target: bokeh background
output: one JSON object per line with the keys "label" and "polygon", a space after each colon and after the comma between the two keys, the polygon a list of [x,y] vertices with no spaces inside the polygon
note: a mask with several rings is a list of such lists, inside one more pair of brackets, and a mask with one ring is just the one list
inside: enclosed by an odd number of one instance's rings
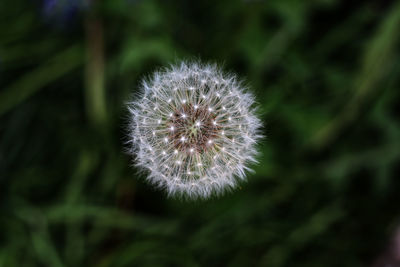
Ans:
{"label": "bokeh background", "polygon": [[[138,0],[1,0],[0,7],[0,266],[325,266],[400,266],[400,232],[396,233],[400,220],[400,1],[290,0],[236,0],[206,1]],[[123,151],[126,138],[127,111],[124,103],[136,92],[141,79],[159,67],[187,59],[215,62],[245,79],[257,97],[266,137],[260,145],[260,162],[239,189],[220,198],[191,202],[166,197],[165,193],[150,186],[132,165],[132,159]]]}

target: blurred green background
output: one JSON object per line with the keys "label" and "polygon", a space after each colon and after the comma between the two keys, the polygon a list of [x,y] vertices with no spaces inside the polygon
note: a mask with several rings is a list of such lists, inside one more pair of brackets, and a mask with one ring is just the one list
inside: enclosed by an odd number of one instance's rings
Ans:
{"label": "blurred green background", "polygon": [[[0,266],[345,266],[400,266],[400,244],[397,255],[388,248],[400,220],[400,1],[290,0],[232,0],[210,1],[130,0],[0,0]],[[260,105],[266,138],[260,145],[260,162],[239,189],[220,198],[203,201],[190,202],[167,198],[164,193],[147,184],[132,165],[132,159],[124,152],[127,118],[126,101],[136,92],[141,78],[160,67],[185,59],[197,59],[218,63],[246,80],[256,95]]]}

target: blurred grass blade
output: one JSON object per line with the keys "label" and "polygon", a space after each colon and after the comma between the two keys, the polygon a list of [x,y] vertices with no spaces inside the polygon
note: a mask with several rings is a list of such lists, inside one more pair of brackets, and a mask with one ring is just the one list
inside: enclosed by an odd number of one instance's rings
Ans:
{"label": "blurred grass blade", "polygon": [[395,4],[390,13],[382,22],[376,34],[371,41],[366,50],[363,59],[362,67],[355,81],[355,91],[352,97],[345,106],[340,114],[331,121],[316,134],[311,141],[313,147],[317,149],[322,149],[328,146],[338,137],[340,133],[358,117],[363,107],[373,92],[379,88],[377,85],[385,75],[386,73],[394,63],[392,59],[396,48],[396,43],[398,40],[398,34],[400,26],[400,2]]}
{"label": "blurred grass blade", "polygon": [[37,209],[32,206],[25,204],[27,206],[22,206],[16,211],[16,215],[29,226],[31,241],[32,246],[38,260],[44,264],[43,266],[49,266],[60,267],[64,266],[59,256],[55,245],[54,245],[50,235],[48,222],[46,218],[40,209]]}
{"label": "blurred grass blade", "polygon": [[106,106],[104,82],[104,47],[103,28],[101,20],[93,15],[86,20],[86,88],[85,92],[87,113],[90,120],[95,126],[104,126],[107,117]]}
{"label": "blurred grass blade", "polygon": [[36,232],[32,232],[32,240],[34,248],[39,257],[43,263],[48,264],[47,266],[62,267],[63,265],[60,260],[55,249],[55,247],[50,241],[49,233],[47,231],[45,232],[38,232],[34,231]]}
{"label": "blurred grass blade", "polygon": [[74,45],[61,52],[47,62],[21,77],[16,81],[0,92],[0,116],[13,108],[34,94],[40,89],[61,77],[82,64],[82,48],[78,45]]}

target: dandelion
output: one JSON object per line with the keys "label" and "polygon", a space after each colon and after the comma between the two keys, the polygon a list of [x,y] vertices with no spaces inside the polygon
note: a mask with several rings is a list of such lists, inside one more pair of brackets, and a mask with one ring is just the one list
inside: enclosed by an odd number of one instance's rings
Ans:
{"label": "dandelion", "polygon": [[245,171],[250,171],[249,164],[256,162],[255,156],[257,155],[256,144],[261,137],[260,132],[261,122],[256,115],[254,103],[254,97],[237,79],[235,75],[224,73],[215,65],[196,63],[182,63],[154,73],[148,80],[143,80],[139,95],[127,105],[130,113],[129,136],[130,151],[135,157],[135,164],[148,172],[147,180],[158,187],[165,189],[170,196],[182,196],[190,199],[203,198],[208,198],[213,195],[218,195],[235,188],[240,180],[246,180]]}

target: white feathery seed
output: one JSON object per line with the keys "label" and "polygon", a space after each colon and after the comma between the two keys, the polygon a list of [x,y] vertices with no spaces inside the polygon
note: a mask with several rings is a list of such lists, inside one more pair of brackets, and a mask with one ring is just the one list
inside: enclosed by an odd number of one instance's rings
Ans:
{"label": "white feathery seed", "polygon": [[135,157],[135,162],[137,166],[148,171],[147,181],[166,190],[169,196],[182,196],[190,199],[203,198],[208,198],[213,195],[219,195],[236,187],[239,180],[245,180],[245,171],[250,171],[248,165],[256,161],[255,157],[257,154],[256,145],[261,137],[260,130],[261,122],[256,115],[254,97],[237,79],[235,75],[223,73],[216,65],[204,64],[194,62],[188,63],[183,62],[153,74],[148,80],[143,81],[139,94],[133,101],[128,103],[128,108],[130,113],[129,136],[130,151]]}

